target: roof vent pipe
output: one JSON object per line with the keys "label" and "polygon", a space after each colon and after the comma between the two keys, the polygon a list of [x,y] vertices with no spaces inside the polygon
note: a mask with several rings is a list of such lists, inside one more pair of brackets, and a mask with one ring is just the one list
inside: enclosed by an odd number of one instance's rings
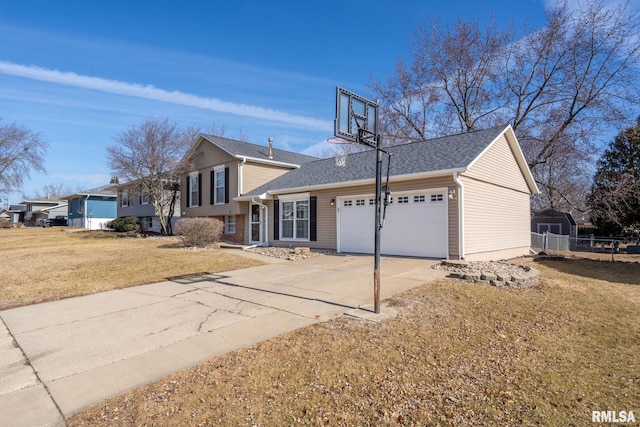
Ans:
{"label": "roof vent pipe", "polygon": [[273,137],[269,137],[268,139],[269,145],[269,159],[273,159]]}

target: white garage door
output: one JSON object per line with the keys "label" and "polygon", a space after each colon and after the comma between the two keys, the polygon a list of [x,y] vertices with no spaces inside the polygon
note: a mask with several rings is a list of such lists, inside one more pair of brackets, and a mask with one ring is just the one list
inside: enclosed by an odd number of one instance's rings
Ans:
{"label": "white garage door", "polygon": [[[448,230],[446,190],[435,190],[429,190],[406,193],[394,193],[391,204],[387,207],[385,223],[381,231],[381,254],[394,255],[447,258],[448,254]],[[375,201],[373,196],[359,196],[338,198],[338,236],[340,252],[367,253],[374,253],[374,230]]]}

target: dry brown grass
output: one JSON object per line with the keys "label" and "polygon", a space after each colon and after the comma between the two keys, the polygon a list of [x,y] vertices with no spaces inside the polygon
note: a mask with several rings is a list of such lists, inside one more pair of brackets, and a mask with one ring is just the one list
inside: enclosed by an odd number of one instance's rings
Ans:
{"label": "dry brown grass", "polygon": [[147,386],[110,399],[69,419],[68,426],[95,425],[248,425],[466,425],[470,426],[537,425],[591,425],[591,410],[632,410],[640,418],[640,263],[614,263],[582,259],[571,259],[561,262],[534,263],[542,276],[535,288],[507,289],[471,284],[445,279],[417,288],[387,301],[401,312],[399,317],[377,324],[345,317],[295,331],[252,347],[221,356]]}
{"label": "dry brown grass", "polygon": [[85,231],[62,228],[31,228],[0,230],[0,270],[2,274],[0,285],[0,309],[54,300],[165,280],[170,277],[201,272],[215,272],[259,265],[257,261],[212,250],[190,250],[181,248],[178,241],[164,239],[118,238],[116,233],[96,231]]}

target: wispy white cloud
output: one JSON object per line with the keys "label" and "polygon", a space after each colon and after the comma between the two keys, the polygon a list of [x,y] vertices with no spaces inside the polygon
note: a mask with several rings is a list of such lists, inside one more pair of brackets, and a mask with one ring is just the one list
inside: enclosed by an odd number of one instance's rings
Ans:
{"label": "wispy white cloud", "polygon": [[0,60],[0,73],[35,80],[84,89],[95,90],[107,93],[136,97],[198,108],[241,116],[285,123],[291,125],[326,131],[332,131],[332,122],[255,106],[228,102],[213,98],[206,98],[178,91],[168,91],[149,85],[144,85],[82,75],[72,72],[65,72],[34,66],[27,66]]}

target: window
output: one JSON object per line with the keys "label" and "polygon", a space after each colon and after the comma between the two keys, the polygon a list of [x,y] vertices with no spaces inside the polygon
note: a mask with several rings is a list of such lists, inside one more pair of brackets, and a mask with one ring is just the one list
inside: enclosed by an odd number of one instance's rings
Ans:
{"label": "window", "polygon": [[140,203],[143,205],[149,204],[150,200],[149,195],[148,193],[142,193],[140,197]]}
{"label": "window", "polygon": [[348,207],[352,206],[352,200],[346,200],[343,202],[343,206]]}
{"label": "window", "polygon": [[365,200],[363,199],[359,199],[356,201],[356,205],[359,206],[364,206],[365,204]]}
{"label": "window", "polygon": [[197,173],[190,175],[189,181],[190,180],[189,202],[189,206],[193,207],[198,206],[199,198],[199,176]]}
{"label": "window", "polygon": [[369,205],[375,205],[375,199],[369,199]]}
{"label": "window", "polygon": [[214,170],[214,204],[225,204],[225,173],[224,166],[220,167],[222,168],[216,167]]}
{"label": "window", "polygon": [[281,207],[281,222],[280,226],[281,236],[282,239],[294,239],[309,240],[309,199],[305,200],[282,201]]}
{"label": "window", "polygon": [[129,205],[129,201],[128,192],[124,191],[122,192],[121,193],[121,207],[128,207]]}
{"label": "window", "polygon": [[401,196],[399,197],[398,198],[398,204],[405,204],[409,203],[409,197],[407,196]]}
{"label": "window", "polygon": [[235,234],[236,230],[236,220],[235,216],[231,215],[227,215],[224,219],[225,230],[225,234]]}
{"label": "window", "polygon": [[425,195],[418,195],[414,196],[414,203],[424,203],[426,200]]}
{"label": "window", "polygon": [[443,194],[432,194],[430,197],[431,202],[438,202],[443,201]]}

